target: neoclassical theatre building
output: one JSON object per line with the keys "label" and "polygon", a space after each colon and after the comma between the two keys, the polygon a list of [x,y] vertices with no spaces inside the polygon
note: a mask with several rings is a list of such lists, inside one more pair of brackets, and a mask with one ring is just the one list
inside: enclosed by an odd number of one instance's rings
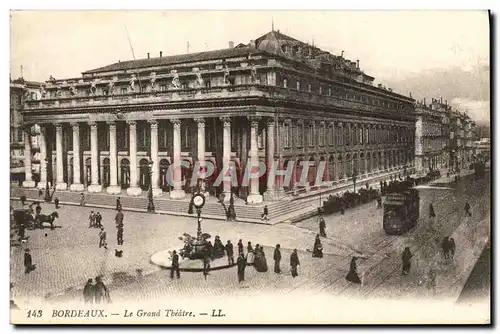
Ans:
{"label": "neoclassical theatre building", "polygon": [[[214,177],[206,178],[206,187],[211,194],[225,193],[248,199],[249,204],[275,200],[286,194],[306,192],[317,189],[316,169],[321,161],[327,164],[320,187],[336,187],[352,183],[353,176],[360,182],[391,175],[401,175],[412,170],[414,165],[415,131],[414,100],[373,83],[374,78],[360,70],[360,64],[330,53],[274,30],[247,44],[230,44],[228,49],[171,56],[160,56],[130,61],[119,61],[113,64],[84,72],[80,78],[52,79],[40,86],[40,98],[25,102],[24,119],[27,127],[37,123],[41,128],[41,176],[37,187],[42,188],[53,182],[59,190],[117,193],[124,191],[135,196],[148,189],[151,169],[153,195],[181,199],[192,190],[187,183],[196,162],[219,171],[233,165],[239,181],[250,162],[278,163],[284,170],[290,161],[294,163],[291,184],[284,184],[282,177],[272,177],[275,182],[267,182],[268,175],[252,180],[247,188],[226,183],[217,189],[213,185]],[[30,140],[25,140],[26,187],[33,187],[30,163]],[[307,176],[308,184],[298,182],[302,171],[301,161],[311,162]],[[171,164],[184,162],[186,167],[174,169],[172,187],[168,181],[168,168]]]}

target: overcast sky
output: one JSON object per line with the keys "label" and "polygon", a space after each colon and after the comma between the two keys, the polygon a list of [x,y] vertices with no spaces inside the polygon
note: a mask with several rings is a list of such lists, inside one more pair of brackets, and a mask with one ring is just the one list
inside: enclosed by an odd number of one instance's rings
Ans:
{"label": "overcast sky", "polygon": [[[459,69],[465,73],[472,73],[471,85],[477,84],[488,91],[475,96],[462,96],[462,92],[452,90],[446,98],[474,108],[481,105],[476,118],[489,119],[489,85],[474,77],[478,67],[489,67],[489,26],[487,11],[280,11],[224,11],[200,12],[178,11],[160,12],[142,11],[128,12],[114,11],[36,12],[20,11],[11,13],[11,78],[19,77],[22,64],[24,78],[30,80],[47,80],[50,75],[59,78],[79,77],[83,71],[109,64],[114,62],[133,59],[125,27],[128,31],[136,58],[145,58],[147,53],[158,56],[160,50],[166,55],[186,53],[188,40],[190,45],[190,52],[227,48],[229,41],[248,43],[271,30],[273,20],[275,29],[305,42],[314,43],[319,47],[338,55],[344,50],[344,56],[354,61],[359,59],[361,68],[367,73],[375,77],[377,82],[395,84],[394,90],[411,88],[411,81],[428,78],[429,71],[436,69],[443,71]],[[420,94],[432,97],[434,92],[424,90]],[[425,82],[418,82],[419,88],[427,86]],[[400,91],[406,95],[410,92]]]}

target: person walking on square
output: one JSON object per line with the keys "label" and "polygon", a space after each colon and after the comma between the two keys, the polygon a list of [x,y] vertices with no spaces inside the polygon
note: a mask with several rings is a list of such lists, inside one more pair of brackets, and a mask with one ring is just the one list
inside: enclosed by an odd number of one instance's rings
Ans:
{"label": "person walking on square", "polygon": [[351,260],[350,264],[350,268],[348,273],[346,276],[346,280],[347,280],[353,283],[360,284],[361,284],[361,281],[357,272],[357,266],[356,261],[358,258],[354,256]]}
{"label": "person walking on square", "polygon": [[89,215],[89,228],[91,228],[95,226],[95,216],[94,211],[91,211]]}
{"label": "person walking on square", "polygon": [[429,205],[429,217],[432,218],[436,217],[436,216],[433,205],[432,204],[431,202]]}
{"label": "person walking on square", "polygon": [[273,258],[274,260],[274,272],[277,273],[281,273],[280,265],[281,257],[280,244],[277,244],[275,249]]}
{"label": "person walking on square", "polygon": [[123,222],[124,216],[120,208],[117,211],[115,218],[115,223],[117,228],[121,226],[123,226]]}
{"label": "person walking on square", "polygon": [[243,244],[242,239],[239,239],[239,241],[237,245],[238,245],[238,253],[243,253],[244,249],[243,251],[244,247]]}
{"label": "person walking on square", "polygon": [[233,245],[230,240],[228,240],[226,245],[225,248],[228,259],[228,264],[229,266],[233,266],[234,264],[234,252]]}
{"label": "person walking on square", "polygon": [[171,268],[170,273],[170,278],[173,279],[174,277],[174,271],[175,271],[177,278],[180,279],[180,273],[179,260],[179,256],[176,251],[175,249],[173,252]]}
{"label": "person walking on square", "polygon": [[121,199],[119,196],[116,201],[116,209],[117,211],[122,209],[121,203]]}
{"label": "person walking on square", "polygon": [[472,215],[471,211],[471,207],[469,203],[467,201],[465,204],[465,208],[464,206],[466,216],[471,217]]}
{"label": "person walking on square", "polygon": [[81,193],[80,202],[80,206],[85,206],[85,197],[84,193]]}
{"label": "person walking on square", "polygon": [[326,232],[326,225],[325,221],[323,217],[321,217],[319,221],[319,228],[320,234],[321,236],[326,238],[327,237]]}
{"label": "person walking on square", "polygon": [[123,245],[123,228],[121,225],[119,228],[118,226],[117,233],[117,244],[119,245]]}
{"label": "person walking on square", "polygon": [[99,276],[97,277],[96,278],[96,283],[94,287],[95,297],[95,302],[96,304],[100,304],[102,302],[110,302],[110,296],[109,291],[105,284],[102,282],[102,278]]}
{"label": "person walking on square", "polygon": [[89,305],[93,304],[95,295],[94,287],[92,279],[88,279],[88,280],[83,290],[83,292],[84,300],[85,304]]}
{"label": "person walking on square", "polygon": [[24,258],[25,275],[31,272],[33,268],[32,267],[32,257],[29,249],[25,249]]}
{"label": "person walking on square", "polygon": [[290,257],[290,261],[291,271],[292,277],[294,278],[298,276],[297,266],[301,264],[300,263],[297,252],[297,249],[294,249]]}
{"label": "person walking on square", "polygon": [[268,207],[266,204],[263,209],[263,212],[261,218],[262,221],[266,221],[267,223],[268,219]]}
{"label": "person walking on square", "polygon": [[55,209],[59,209],[59,200],[57,197],[54,199]]}
{"label": "person walking on square", "polygon": [[99,233],[99,248],[104,247],[106,249],[107,249],[106,234],[106,232],[104,228],[101,228],[101,231]]}
{"label": "person walking on square", "polygon": [[96,226],[98,228],[102,228],[102,214],[101,216],[100,212],[96,212],[95,216]]}
{"label": "person walking on square", "polygon": [[238,281],[240,283],[244,281],[245,279],[245,269],[247,264],[243,253],[241,252],[238,257],[237,262]]}
{"label": "person walking on square", "polygon": [[322,258],[323,256],[323,247],[320,238],[319,233],[316,237],[313,248],[313,252],[312,256],[315,257]]}
{"label": "person walking on square", "polygon": [[41,197],[42,197],[43,193],[42,189],[40,187],[38,191],[38,196]]}
{"label": "person walking on square", "polygon": [[409,247],[405,247],[405,248],[402,254],[402,264],[403,262],[402,269],[402,273],[403,275],[407,275],[408,274],[411,267],[411,259],[413,256],[411,252]]}

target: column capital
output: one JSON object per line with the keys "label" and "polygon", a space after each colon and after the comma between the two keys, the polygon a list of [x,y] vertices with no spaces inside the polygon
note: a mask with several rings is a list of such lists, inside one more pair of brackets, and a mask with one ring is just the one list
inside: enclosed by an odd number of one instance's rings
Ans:
{"label": "column capital", "polygon": [[231,117],[223,116],[225,117],[220,117],[221,122],[223,122],[223,126],[226,127],[230,127],[231,125]]}
{"label": "column capital", "polygon": [[181,124],[181,120],[178,118],[173,118],[171,119],[170,120],[170,121],[173,125],[174,129],[180,129]]}
{"label": "column capital", "polygon": [[150,125],[151,129],[158,129],[158,124],[157,120],[153,119],[147,121]]}
{"label": "column capital", "polygon": [[115,131],[116,129],[116,123],[113,121],[108,121],[106,122],[109,127],[110,132],[111,131]]}
{"label": "column capital", "polygon": [[198,127],[205,127],[205,118],[201,117],[196,117],[195,116],[194,121],[197,123]]}
{"label": "column capital", "polygon": [[62,129],[62,124],[60,123],[55,123],[54,125],[57,131],[63,130]]}
{"label": "column capital", "polygon": [[331,127],[335,127],[335,123],[337,122],[334,121],[328,121],[328,126]]}
{"label": "column capital", "polygon": [[276,123],[274,118],[267,118],[266,122],[268,127],[276,125],[274,124]]}
{"label": "column capital", "polygon": [[137,124],[138,123],[134,120],[127,120],[126,123],[128,124],[130,129],[135,129]]}
{"label": "column capital", "polygon": [[296,119],[295,122],[297,125],[304,125],[304,120],[302,119]]}
{"label": "column capital", "polygon": [[74,130],[75,128],[78,129],[79,127],[79,123],[77,122],[71,122],[70,125]]}
{"label": "column capital", "polygon": [[323,120],[324,121],[320,121],[319,124],[319,125],[324,127],[326,124],[327,123]]}
{"label": "column capital", "polygon": [[343,127],[343,122],[336,122],[337,126],[339,127]]}
{"label": "column capital", "polygon": [[93,121],[89,121],[88,124],[90,126],[91,130],[97,129],[97,122]]}

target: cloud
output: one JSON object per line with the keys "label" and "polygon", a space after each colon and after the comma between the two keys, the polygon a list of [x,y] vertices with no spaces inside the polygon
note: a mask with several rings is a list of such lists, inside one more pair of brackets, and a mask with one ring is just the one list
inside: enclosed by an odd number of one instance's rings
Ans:
{"label": "cloud", "polygon": [[490,124],[490,101],[478,100],[474,100],[459,98],[455,98],[450,103],[453,107],[458,109],[461,111],[466,111],[469,116],[479,124]]}

